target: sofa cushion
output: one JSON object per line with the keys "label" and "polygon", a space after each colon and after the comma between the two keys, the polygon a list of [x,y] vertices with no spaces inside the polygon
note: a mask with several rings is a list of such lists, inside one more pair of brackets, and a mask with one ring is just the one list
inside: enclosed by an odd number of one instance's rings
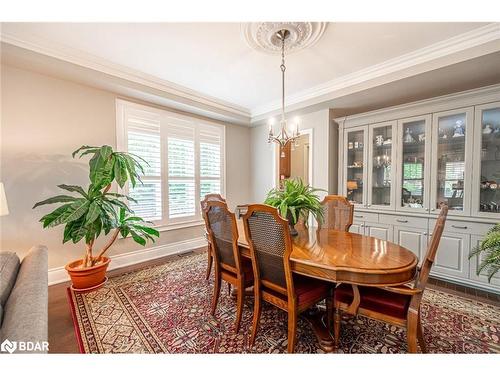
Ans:
{"label": "sofa cushion", "polygon": [[[0,254],[0,304],[2,307],[5,306],[7,300],[15,283],[18,273],[20,265],[20,261],[18,257],[15,253],[6,251],[2,251]],[[1,310],[0,311],[0,327],[1,325]]]}
{"label": "sofa cushion", "polygon": [[25,341],[40,342],[47,341],[48,301],[48,259],[47,248],[43,246],[38,246],[31,249],[21,263],[16,282],[9,297],[7,302],[4,306],[3,315],[3,322],[0,332],[0,342],[6,339],[13,341]]}

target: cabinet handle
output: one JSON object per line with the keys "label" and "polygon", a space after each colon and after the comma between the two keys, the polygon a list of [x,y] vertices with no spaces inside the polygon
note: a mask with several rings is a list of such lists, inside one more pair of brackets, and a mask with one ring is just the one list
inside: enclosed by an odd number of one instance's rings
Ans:
{"label": "cabinet handle", "polygon": [[431,209],[429,210],[433,212],[437,209],[433,208]]}
{"label": "cabinet handle", "polygon": [[371,204],[367,204],[366,208],[367,207],[371,207]]}
{"label": "cabinet handle", "polygon": [[361,215],[354,215],[355,218],[362,218],[365,216]]}
{"label": "cabinet handle", "polygon": [[427,232],[423,232],[422,235],[427,235],[428,233]]}
{"label": "cabinet handle", "polygon": [[397,219],[396,221],[400,223],[407,223],[408,221],[409,220],[405,220]]}
{"label": "cabinet handle", "polygon": [[469,227],[465,226],[462,226],[452,225],[453,228],[460,229],[466,229]]}

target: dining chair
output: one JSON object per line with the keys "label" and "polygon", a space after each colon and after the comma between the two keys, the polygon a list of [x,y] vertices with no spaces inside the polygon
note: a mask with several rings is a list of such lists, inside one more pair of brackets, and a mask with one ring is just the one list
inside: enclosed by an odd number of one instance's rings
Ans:
{"label": "dining chair", "polygon": [[212,315],[215,315],[221,288],[221,281],[224,280],[230,285],[235,285],[237,293],[237,309],[235,325],[235,332],[239,332],[243,308],[246,287],[252,286],[254,281],[251,261],[240,256],[238,245],[238,235],[237,224],[235,214],[229,211],[225,202],[213,200],[205,203],[203,211],[203,215],[206,225],[209,241],[211,246],[214,263],[215,278],[211,310]]}
{"label": "dining chair", "polygon": [[353,217],[354,207],[345,197],[337,195],[327,195],[321,203],[323,209],[324,217],[323,221],[318,223],[318,228],[331,229],[343,231],[348,231],[353,222]]}
{"label": "dining chair", "polygon": [[254,276],[254,308],[252,329],[250,341],[250,345],[254,346],[260,320],[262,305],[262,300],[269,303],[288,313],[288,344],[287,349],[289,353],[293,353],[295,346],[298,314],[311,307],[320,301],[327,299],[327,315],[331,318],[333,314],[332,284],[319,280],[291,273],[290,256],[292,250],[292,241],[287,220],[283,219],[278,213],[277,209],[267,205],[255,204],[248,206],[247,212],[243,217],[244,228],[250,251]]}
{"label": "dining chair", "polygon": [[[205,233],[208,245],[207,252],[207,263],[206,280],[208,280],[210,276],[213,260],[212,252],[210,244],[210,242],[208,239],[207,233]],[[219,194],[212,193],[212,194],[206,194],[204,200],[200,202],[202,211],[207,202],[211,201],[215,201],[226,202],[226,200]]]}
{"label": "dining chair", "polygon": [[435,226],[422,266],[417,268],[412,287],[406,283],[398,286],[370,287],[342,284],[336,287],[334,300],[335,310],[334,333],[336,346],[339,342],[341,317],[341,311],[354,315],[360,315],[394,325],[406,328],[407,334],[408,352],[417,353],[417,339],[423,353],[427,352],[421,320],[420,308],[423,295],[438,248],[447,217],[448,207],[443,205]]}

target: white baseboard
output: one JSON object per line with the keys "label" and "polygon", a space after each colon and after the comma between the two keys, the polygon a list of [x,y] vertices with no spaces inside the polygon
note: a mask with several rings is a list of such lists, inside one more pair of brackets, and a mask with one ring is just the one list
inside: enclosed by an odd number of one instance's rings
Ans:
{"label": "white baseboard", "polygon": [[[139,263],[163,257],[169,255],[179,254],[206,246],[207,242],[204,237],[199,237],[199,238],[167,244],[139,250],[109,257],[113,260],[111,261],[108,270],[112,270]],[[68,281],[69,277],[64,267],[56,267],[48,270],[48,286]]]}

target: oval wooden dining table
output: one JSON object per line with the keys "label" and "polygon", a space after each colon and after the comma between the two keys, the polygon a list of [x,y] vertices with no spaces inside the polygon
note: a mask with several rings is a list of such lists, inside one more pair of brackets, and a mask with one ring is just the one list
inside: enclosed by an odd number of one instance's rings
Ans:
{"label": "oval wooden dining table", "polygon": [[[415,254],[403,247],[388,241],[348,232],[311,227],[298,229],[298,235],[293,237],[293,250],[290,257],[291,267],[295,273],[336,283],[348,283],[356,285],[373,286],[384,286],[399,285],[411,281],[414,277],[417,269],[418,259]],[[326,351],[334,351],[335,344],[327,328],[323,314],[309,312],[305,316],[312,325],[321,348]],[[242,257],[250,257],[248,242],[246,238],[242,220],[237,220],[239,236],[238,243]]]}

